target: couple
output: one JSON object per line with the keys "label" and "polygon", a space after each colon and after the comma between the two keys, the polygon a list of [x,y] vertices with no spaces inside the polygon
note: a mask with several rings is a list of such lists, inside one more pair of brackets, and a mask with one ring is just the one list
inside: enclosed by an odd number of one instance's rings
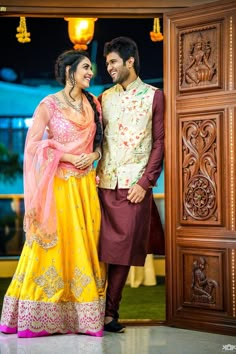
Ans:
{"label": "couple", "polygon": [[[86,91],[93,75],[91,62],[86,52],[70,50],[61,54],[55,64],[56,79],[64,86],[63,90],[44,98],[36,109],[26,139],[24,159],[24,190],[25,210],[24,227],[26,234],[26,241],[15,274],[4,298],[0,329],[4,333],[17,333],[19,337],[32,337],[45,336],[55,333],[81,333],[96,336],[103,336],[103,330],[111,332],[123,332],[125,328],[118,320],[118,312],[123,288],[131,265],[142,266],[146,258],[152,202],[152,187],[161,173],[163,156],[163,95],[161,91],[141,81],[139,77],[139,58],[136,43],[131,39],[124,37],[118,37],[105,45],[104,54],[108,71],[115,85],[106,91],[97,99]],[[98,195],[96,183],[96,172],[99,178]],[[93,167],[94,161],[98,161],[97,173]]]}

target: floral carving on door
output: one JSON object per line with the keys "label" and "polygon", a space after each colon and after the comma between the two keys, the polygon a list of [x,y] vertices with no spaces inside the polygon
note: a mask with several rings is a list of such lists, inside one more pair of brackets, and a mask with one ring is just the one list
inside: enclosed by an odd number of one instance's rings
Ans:
{"label": "floral carving on door", "polygon": [[220,175],[219,177],[221,161],[220,155],[221,153],[218,148],[219,141],[219,137],[217,133],[221,122],[221,112],[214,112],[202,115],[193,114],[187,117],[180,118],[181,130],[180,132],[182,140],[182,154],[181,158],[182,168],[182,193],[183,197],[182,212],[182,223],[195,222],[193,221],[214,224],[221,224],[221,211],[218,202],[220,199]]}

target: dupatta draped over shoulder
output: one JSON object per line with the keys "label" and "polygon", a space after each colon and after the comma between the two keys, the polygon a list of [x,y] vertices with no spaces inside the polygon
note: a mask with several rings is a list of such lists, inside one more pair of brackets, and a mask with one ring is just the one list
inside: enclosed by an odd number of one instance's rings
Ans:
{"label": "dupatta draped over shoulder", "polygon": [[[34,240],[43,248],[50,248],[56,245],[57,241],[57,231],[56,208],[53,190],[53,183],[55,174],[64,179],[74,176],[79,177],[87,173],[91,170],[92,166],[83,171],[76,168],[71,163],[60,162],[62,155],[66,153],[79,155],[83,153],[91,153],[93,150],[93,143],[96,130],[96,125],[94,121],[94,112],[85,95],[83,95],[84,111],[82,114],[73,110],[62,104],[55,95],[49,95],[42,100],[36,109],[33,117],[32,124],[28,131],[26,139],[24,157],[24,199],[25,205],[24,230],[26,233],[26,241],[30,246]],[[101,113],[98,101],[93,97],[97,107]]]}

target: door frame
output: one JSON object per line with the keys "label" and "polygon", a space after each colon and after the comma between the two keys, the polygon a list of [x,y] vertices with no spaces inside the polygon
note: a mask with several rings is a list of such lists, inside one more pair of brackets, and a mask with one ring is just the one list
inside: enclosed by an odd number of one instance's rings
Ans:
{"label": "door frame", "polygon": [[[128,5],[126,4],[118,9],[108,1],[106,0],[99,2],[99,6],[95,1],[91,7],[87,8],[77,5],[73,7],[73,0],[67,0],[67,7],[63,7],[63,0],[58,0],[54,7],[53,5],[53,1],[47,1],[48,6],[37,6],[37,0],[8,0],[7,6],[0,5],[0,17],[17,17],[21,16],[43,18],[47,17],[50,18],[79,17],[87,17],[112,18],[127,18],[134,19],[152,18],[157,17],[162,18],[164,13],[171,10],[176,10],[180,7],[157,7],[155,0],[144,1],[140,8],[140,0],[134,0],[134,6],[129,6],[129,0],[128,1]],[[132,324],[145,326],[149,325],[168,325],[167,320],[146,320],[135,319],[133,320],[122,320],[127,325],[132,325]],[[168,318],[167,294],[168,290],[166,285],[166,292],[165,296],[166,300],[166,319]],[[90,4],[94,0],[88,0]],[[103,7],[104,3],[106,7]],[[165,268],[167,263],[165,262]]]}

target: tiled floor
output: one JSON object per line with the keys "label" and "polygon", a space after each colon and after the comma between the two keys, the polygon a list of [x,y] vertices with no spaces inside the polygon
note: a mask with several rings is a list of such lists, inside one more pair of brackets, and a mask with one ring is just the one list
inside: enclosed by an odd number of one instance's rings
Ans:
{"label": "tiled floor", "polygon": [[48,337],[35,338],[31,339],[20,339],[13,335],[5,335],[0,332],[0,353],[3,354],[203,354],[236,353],[236,337],[212,334],[181,329],[175,329],[163,326],[157,326],[153,327],[127,327],[126,332],[122,334],[112,334],[105,332],[104,337],[98,338],[85,335],[56,335]]}

